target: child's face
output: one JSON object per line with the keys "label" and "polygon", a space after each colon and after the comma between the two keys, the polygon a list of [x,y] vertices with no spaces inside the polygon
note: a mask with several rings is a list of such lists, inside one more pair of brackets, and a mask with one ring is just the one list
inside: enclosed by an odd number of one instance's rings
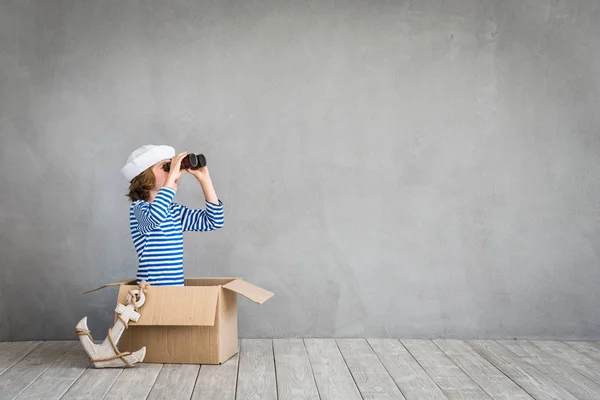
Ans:
{"label": "child's face", "polygon": [[[152,167],[152,171],[155,177],[155,185],[154,190],[158,191],[159,189],[163,187],[169,173],[163,170],[163,165],[170,161],[168,158],[157,163]],[[177,181],[176,179],[176,183],[178,183]]]}

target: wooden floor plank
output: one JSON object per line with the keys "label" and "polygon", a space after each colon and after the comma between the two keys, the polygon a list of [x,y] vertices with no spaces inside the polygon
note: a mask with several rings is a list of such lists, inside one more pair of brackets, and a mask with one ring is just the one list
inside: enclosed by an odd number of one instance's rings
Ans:
{"label": "wooden floor plank", "polygon": [[110,389],[123,371],[121,368],[116,368],[96,369],[90,366],[67,391],[61,399],[62,400],[70,400],[75,399],[80,400],[84,399],[93,400],[102,399]]}
{"label": "wooden floor plank", "polygon": [[160,364],[143,363],[130,368],[125,368],[103,399],[105,400],[134,399],[146,399],[152,388],[163,366]]}
{"label": "wooden floor plank", "polygon": [[511,379],[533,397],[537,400],[575,400],[576,398],[566,390],[545,376],[529,364],[522,360],[503,346],[494,341],[484,340],[477,340],[475,341],[467,341],[476,351],[497,368],[503,372]]}
{"label": "wooden floor plank", "polygon": [[448,399],[440,388],[398,340],[394,339],[368,339],[369,344],[383,364],[388,372],[407,400],[446,400]]}
{"label": "wooden floor plank", "polygon": [[277,393],[272,339],[242,339],[241,342],[238,376],[237,395],[236,400],[277,400]]}
{"label": "wooden floor plank", "polygon": [[597,342],[575,341],[565,341],[565,343],[590,358],[600,363],[600,346]]}
{"label": "wooden floor plank", "polygon": [[410,339],[412,340],[401,340],[401,342],[444,392],[449,399],[474,399],[479,400],[483,399],[490,400],[489,396],[447,356],[430,340]]}
{"label": "wooden floor plank", "polygon": [[26,356],[42,343],[41,341],[28,341],[24,342],[0,342],[0,375],[1,375],[19,361]]}
{"label": "wooden floor plank", "polygon": [[191,398],[194,386],[201,366],[193,364],[165,364],[162,368],[148,396],[149,400],[161,399],[166,400],[187,400]]}
{"label": "wooden floor plank", "polygon": [[88,356],[77,341],[72,348],[67,349],[66,353],[52,365],[41,375],[24,391],[18,396],[17,400],[29,400],[42,399],[47,400],[56,399],[60,399],[85,371],[90,364]]}
{"label": "wooden floor plank", "polygon": [[322,400],[361,400],[362,398],[358,389],[334,339],[304,339],[305,344],[319,393]]}
{"label": "wooden floor plank", "polygon": [[275,360],[278,395],[279,400],[318,400],[319,396],[307,352],[304,343],[301,339],[273,339],[273,347]]}
{"label": "wooden floor plank", "polygon": [[76,344],[72,341],[57,341],[53,342],[45,342],[41,344],[0,376],[0,400],[13,399],[19,395],[55,362],[64,355],[67,350]]}
{"label": "wooden floor plank", "polygon": [[239,359],[239,354],[236,355],[220,365],[202,365],[200,369],[191,400],[235,400]]}
{"label": "wooden floor plank", "polygon": [[531,341],[534,345],[569,364],[573,368],[596,383],[600,385],[600,362],[596,361],[566,344],[558,341]]}
{"label": "wooden floor plank", "polygon": [[533,398],[510,379],[506,375],[491,364],[470,346],[462,340],[446,340],[441,339],[432,341],[456,364],[493,399],[516,400],[530,400]]}
{"label": "wooden floor plank", "polygon": [[579,351],[566,343],[559,341],[542,341],[532,340],[531,343],[543,350],[557,357],[558,357],[571,364],[578,364],[595,366],[600,365],[600,361],[595,360],[587,355]]}
{"label": "wooden floor plank", "polygon": [[336,341],[342,355],[364,400],[381,400],[406,399],[403,395],[381,362],[377,357],[365,339],[337,339]]}
{"label": "wooden floor plank", "polygon": [[544,375],[568,391],[580,400],[596,400],[600,399],[600,386],[595,383],[578,372],[561,360],[542,350],[528,341],[522,340],[498,340],[499,343],[514,353],[524,354],[519,357],[532,366]]}

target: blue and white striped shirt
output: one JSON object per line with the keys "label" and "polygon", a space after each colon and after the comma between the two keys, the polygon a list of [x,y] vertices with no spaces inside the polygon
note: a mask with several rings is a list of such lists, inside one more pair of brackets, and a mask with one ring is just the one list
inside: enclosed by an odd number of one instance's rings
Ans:
{"label": "blue and white striped shirt", "polygon": [[224,223],[223,203],[220,199],[218,204],[206,201],[206,209],[191,209],[185,206],[172,202],[176,192],[173,188],[162,187],[151,203],[141,200],[133,202],[130,207],[130,228],[134,246],[138,255],[139,263],[136,279],[139,284],[143,279],[152,285],[159,286],[184,286],[183,261],[183,231],[211,231],[222,227]]}

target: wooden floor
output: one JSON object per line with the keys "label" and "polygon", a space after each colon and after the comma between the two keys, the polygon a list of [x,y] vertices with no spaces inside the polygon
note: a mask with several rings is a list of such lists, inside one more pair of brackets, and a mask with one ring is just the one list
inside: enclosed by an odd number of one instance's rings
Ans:
{"label": "wooden floor", "polygon": [[258,400],[287,399],[490,399],[600,399],[600,342],[414,340],[370,339],[241,339],[239,354],[222,365],[139,364],[133,368],[119,369],[89,369],[89,362],[79,342],[0,342],[0,399],[219,399],[254,399]]}

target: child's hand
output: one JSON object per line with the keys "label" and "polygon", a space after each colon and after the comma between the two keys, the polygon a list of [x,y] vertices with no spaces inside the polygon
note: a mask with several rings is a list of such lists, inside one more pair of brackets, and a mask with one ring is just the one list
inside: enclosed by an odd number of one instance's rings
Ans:
{"label": "child's hand", "polygon": [[194,176],[201,182],[207,181],[210,177],[209,175],[208,166],[204,166],[196,170],[187,169],[185,170]]}
{"label": "child's hand", "polygon": [[183,159],[189,153],[185,152],[182,152],[173,157],[171,161],[168,175],[164,185],[172,188],[177,190],[178,180],[184,172],[184,170],[181,170],[181,163]]}

